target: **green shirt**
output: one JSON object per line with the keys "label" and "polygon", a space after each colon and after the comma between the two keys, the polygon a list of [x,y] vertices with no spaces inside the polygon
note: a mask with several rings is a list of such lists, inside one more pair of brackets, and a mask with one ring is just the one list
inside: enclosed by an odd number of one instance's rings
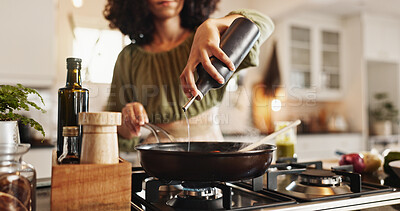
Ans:
{"label": "green shirt", "polygon": [[[185,41],[178,46],[168,51],[155,53],[145,51],[138,45],[133,43],[125,47],[119,55],[115,65],[110,94],[108,101],[106,110],[120,112],[125,104],[132,102],[138,102],[142,103],[148,115],[150,122],[155,124],[164,123],[168,123],[185,118],[182,107],[188,100],[181,87],[179,78],[187,62],[194,36],[194,31]],[[231,12],[230,14],[240,14],[253,21],[260,29],[260,37],[254,46],[236,71],[250,66],[254,66],[258,65],[258,57],[260,46],[270,35],[274,28],[272,21],[267,17],[255,11],[246,9]],[[195,101],[189,108],[187,112],[189,118],[197,115],[204,111],[217,105],[222,100],[225,90],[225,85],[223,88],[211,90],[205,95],[201,101]],[[133,146],[126,146],[122,148],[130,148]]]}

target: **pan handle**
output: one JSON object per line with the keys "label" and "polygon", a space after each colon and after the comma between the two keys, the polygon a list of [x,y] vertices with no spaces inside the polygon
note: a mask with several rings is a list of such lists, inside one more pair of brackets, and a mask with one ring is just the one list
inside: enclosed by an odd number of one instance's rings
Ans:
{"label": "pan handle", "polygon": [[147,123],[143,125],[143,127],[151,131],[152,133],[155,137],[157,141],[157,143],[161,143],[160,142],[158,135],[159,132],[163,133],[164,135],[168,137],[168,139],[172,142],[176,142],[174,137],[165,130],[163,129],[162,128],[150,123]]}

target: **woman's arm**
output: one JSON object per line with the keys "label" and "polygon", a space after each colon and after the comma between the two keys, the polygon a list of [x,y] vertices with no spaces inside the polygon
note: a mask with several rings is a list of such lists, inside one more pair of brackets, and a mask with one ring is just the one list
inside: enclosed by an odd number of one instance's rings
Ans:
{"label": "woman's arm", "polygon": [[122,112],[122,122],[121,126],[118,126],[118,134],[125,139],[129,139],[125,142],[133,142],[129,140],[140,135],[140,127],[149,121],[146,111],[142,104],[138,102],[131,102],[136,101],[133,86],[129,80],[129,75],[131,68],[131,64],[130,60],[131,54],[131,47],[128,46],[123,49],[119,55],[114,68],[113,76],[110,93],[106,109],[107,111]]}
{"label": "woman's arm", "polygon": [[240,10],[229,13],[226,17],[215,19],[208,19],[200,25],[196,31],[187,64],[180,77],[182,87],[184,92],[187,97],[196,96],[199,92],[195,84],[194,72],[198,64],[201,62],[204,68],[214,79],[220,83],[224,83],[224,79],[212,65],[210,60],[210,56],[214,56],[226,64],[229,69],[233,71],[235,68],[232,62],[219,46],[221,36],[236,18],[241,17],[245,17],[256,23],[260,30],[261,34],[255,45],[251,50],[249,54],[242,63],[239,68],[241,69],[245,67],[257,65],[258,61],[259,46],[270,36],[274,28],[272,21],[267,17],[253,10]]}

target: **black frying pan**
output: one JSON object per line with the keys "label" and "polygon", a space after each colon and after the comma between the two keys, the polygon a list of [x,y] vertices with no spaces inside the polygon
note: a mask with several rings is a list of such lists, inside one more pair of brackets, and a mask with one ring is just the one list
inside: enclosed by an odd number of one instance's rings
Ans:
{"label": "black frying pan", "polygon": [[273,156],[273,152],[276,148],[274,145],[264,144],[251,151],[241,152],[237,151],[249,143],[235,142],[190,142],[190,151],[187,151],[188,147],[188,142],[177,142],[175,143],[163,143],[140,145],[136,147],[139,153],[140,161],[142,166],[149,175],[156,177],[160,179],[179,181],[198,181],[204,182],[219,181],[223,182],[230,181],[235,181],[254,178],[263,175],[271,163]]}

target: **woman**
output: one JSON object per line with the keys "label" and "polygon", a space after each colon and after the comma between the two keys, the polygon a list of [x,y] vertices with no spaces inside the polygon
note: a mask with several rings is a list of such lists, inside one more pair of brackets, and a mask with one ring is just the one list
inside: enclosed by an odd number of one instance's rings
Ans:
{"label": "woman", "polygon": [[[227,65],[232,70],[236,69],[231,61],[219,47],[220,36],[236,18],[244,16],[256,23],[260,29],[261,35],[256,44],[238,69],[258,65],[258,55],[259,47],[262,43],[273,31],[273,25],[270,19],[254,11],[248,10],[233,11],[224,17],[216,19],[209,19],[209,15],[214,11],[219,0],[108,0],[104,13],[112,28],[117,28],[132,39],[132,43],[122,50],[116,62],[107,110],[122,112],[122,124],[118,129],[119,136],[127,140],[120,139],[120,150],[125,151],[131,151],[136,143],[129,140],[140,135],[141,127],[148,122],[154,123],[165,129],[177,138],[187,139],[187,128],[184,114],[181,108],[191,96],[195,96],[198,92],[195,82],[195,68],[200,62],[209,74],[221,84],[224,80],[210,63],[210,57],[215,56]],[[214,122],[217,111],[216,106],[222,99],[225,88],[211,90],[201,101],[197,101],[190,106],[187,112],[190,119],[191,140],[218,140],[223,138],[218,125]]]}

